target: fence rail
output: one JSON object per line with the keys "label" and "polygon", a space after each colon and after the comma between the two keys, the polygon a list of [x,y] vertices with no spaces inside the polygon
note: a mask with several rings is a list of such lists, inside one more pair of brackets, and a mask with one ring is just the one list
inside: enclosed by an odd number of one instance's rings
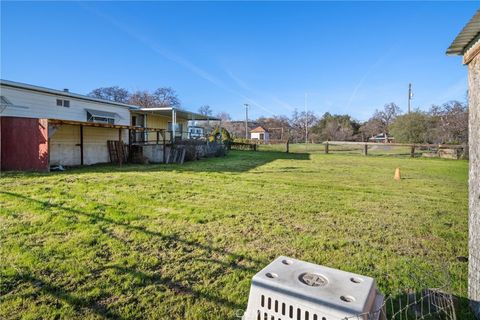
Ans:
{"label": "fence rail", "polygon": [[461,153],[465,148],[465,146],[459,145],[432,144],[416,144],[394,143],[387,143],[365,142],[341,141],[323,141],[325,155],[329,153],[329,147],[335,145],[340,146],[344,145],[349,146],[358,146],[362,147],[362,151],[363,155],[367,156],[368,154],[369,146],[384,147],[406,147],[410,149],[410,156],[415,158],[415,153],[416,149],[435,149],[442,152],[446,157],[454,159],[458,159],[461,157]]}
{"label": "fence rail", "polygon": [[355,145],[388,146],[393,146],[416,147],[432,147],[443,148],[458,149],[462,149],[465,147],[461,145],[436,144],[418,144],[414,143],[410,144],[406,143],[390,143],[368,142],[345,141],[325,141],[321,144],[327,145],[325,144],[334,145]]}

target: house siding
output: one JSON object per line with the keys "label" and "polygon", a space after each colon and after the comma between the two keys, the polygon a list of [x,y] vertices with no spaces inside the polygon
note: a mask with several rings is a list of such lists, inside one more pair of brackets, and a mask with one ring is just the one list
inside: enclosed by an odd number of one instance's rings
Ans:
{"label": "house siding", "polygon": [[[76,125],[61,125],[50,138],[50,165],[56,165],[73,166],[81,164],[80,139],[80,126]],[[83,142],[84,146],[83,157],[83,164],[88,165],[99,163],[106,163],[110,162],[107,143],[108,140],[119,140],[119,129],[92,127],[83,127]],[[128,136],[128,131],[122,129],[122,140],[127,142]]]}
{"label": "house siding", "polygon": [[[87,122],[87,114],[86,109],[91,109],[115,113],[115,125],[130,125],[130,112],[129,107],[81,99],[64,95],[13,87],[2,83],[0,92],[13,106],[7,105],[0,115],[9,119],[19,119],[7,124],[7,129],[8,143],[1,150],[1,157],[7,159],[1,169],[6,170],[48,170],[49,165],[61,165],[68,166],[81,165],[80,125],[48,125],[48,119],[52,119]],[[110,161],[107,140],[119,140],[120,130],[111,128],[83,126],[83,164],[105,163]],[[38,154],[39,145],[44,153],[41,163],[22,164],[22,158],[35,159],[34,155],[39,158]],[[35,128],[35,123],[40,121],[46,128],[41,136],[46,135],[45,141],[40,143],[38,133]],[[57,106],[57,99],[70,100],[70,107]],[[128,130],[121,129],[122,140],[128,143]],[[17,159],[17,165],[8,162],[12,159]],[[25,129],[26,124],[22,120],[34,127]],[[29,156],[21,156],[24,152]]]}
{"label": "house siding", "polygon": [[[7,116],[33,118],[54,119],[80,121],[87,121],[87,117],[85,109],[95,109],[114,113],[118,114],[115,120],[115,124],[124,125],[130,125],[130,112],[128,108],[119,106],[111,105],[104,103],[89,101],[47,93],[32,91],[26,89],[14,88],[4,85],[0,86],[0,94],[8,99],[13,105],[26,107],[28,108],[20,108],[8,107],[2,112],[1,116]],[[56,104],[57,99],[70,100],[70,107],[63,107]]]}
{"label": "house siding", "polygon": [[[267,132],[260,132],[262,133],[256,132],[252,132],[251,135],[251,139],[253,140],[255,139],[265,141],[269,141],[269,133]],[[260,134],[263,134],[264,136],[262,140]]]}
{"label": "house siding", "polygon": [[[172,120],[169,118],[161,116],[153,115],[149,114],[148,116],[147,114],[147,127],[150,128],[159,128],[167,130],[168,126],[168,122]],[[151,132],[147,133],[147,141],[150,142],[156,142],[156,132]]]}
{"label": "house siding", "polygon": [[[171,117],[156,115],[146,113],[146,127],[148,128],[161,129],[168,130],[168,123],[172,121]],[[177,123],[182,124],[183,128],[183,134],[186,138],[186,133],[188,129],[188,120],[181,118],[177,118]],[[156,132],[147,132],[147,141],[152,143],[156,141]],[[166,133],[166,140],[170,142],[170,133]]]}

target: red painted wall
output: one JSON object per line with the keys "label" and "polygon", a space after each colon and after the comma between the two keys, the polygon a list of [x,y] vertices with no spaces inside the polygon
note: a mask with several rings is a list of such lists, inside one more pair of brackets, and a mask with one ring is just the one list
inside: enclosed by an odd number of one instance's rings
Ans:
{"label": "red painted wall", "polygon": [[0,155],[1,161],[0,166],[2,171],[10,170],[23,171],[49,171],[48,148],[48,119],[40,119],[13,117],[0,117],[0,129],[1,139]]}

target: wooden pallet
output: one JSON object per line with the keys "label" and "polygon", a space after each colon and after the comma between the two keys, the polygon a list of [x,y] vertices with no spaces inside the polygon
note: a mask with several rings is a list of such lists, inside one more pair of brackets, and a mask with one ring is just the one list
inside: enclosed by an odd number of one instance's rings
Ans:
{"label": "wooden pallet", "polygon": [[186,151],[187,150],[183,147],[178,147],[174,148],[171,148],[166,157],[165,163],[172,163],[183,164],[185,159]]}
{"label": "wooden pallet", "polygon": [[120,165],[127,162],[127,149],[126,149],[124,144],[122,141],[108,140],[107,142],[110,159],[110,163],[120,164]]}

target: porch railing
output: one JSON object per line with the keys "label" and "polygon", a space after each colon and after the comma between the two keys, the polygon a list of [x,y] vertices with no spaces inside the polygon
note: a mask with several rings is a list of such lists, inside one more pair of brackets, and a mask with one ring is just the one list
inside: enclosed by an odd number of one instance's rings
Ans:
{"label": "porch railing", "polygon": [[206,140],[208,136],[193,133],[185,131],[176,131],[174,136],[173,131],[161,129],[156,129],[152,130],[140,128],[137,130],[131,128],[129,137],[132,144],[169,144],[185,140]]}

